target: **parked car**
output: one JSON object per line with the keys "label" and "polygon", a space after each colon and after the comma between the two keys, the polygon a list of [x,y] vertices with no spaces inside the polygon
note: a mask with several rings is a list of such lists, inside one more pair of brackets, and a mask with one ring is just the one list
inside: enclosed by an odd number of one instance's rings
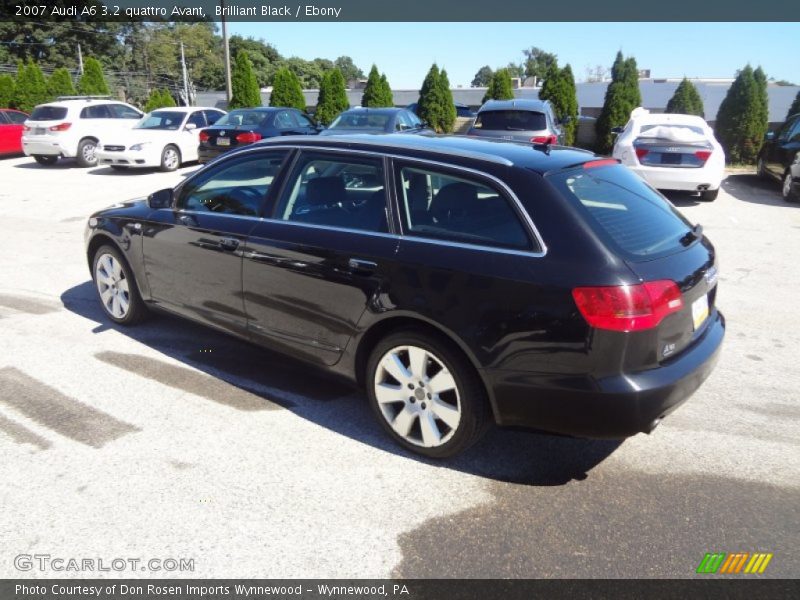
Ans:
{"label": "parked car", "polygon": [[364,387],[379,422],[401,446],[428,456],[446,457],[468,448],[490,421],[578,436],[620,438],[651,430],[695,391],[713,369],[724,334],[724,319],[716,307],[717,255],[710,241],[655,190],[615,160],[574,149],[493,142],[462,137],[393,135],[270,139],[223,156],[174,187],[93,214],[84,235],[88,262],[103,311],[109,320],[127,327],[143,319],[150,308],[162,309],[286,353],[346,377]]}
{"label": "parked car", "polygon": [[433,133],[414,113],[406,109],[398,108],[366,108],[358,107],[343,112],[335,118],[328,128],[319,134],[324,136],[333,135],[347,135],[369,133]]}
{"label": "parked car", "polygon": [[22,153],[21,138],[25,120],[29,117],[26,113],[11,109],[0,109],[0,156],[18,154]]}
{"label": "parked car", "polygon": [[[468,105],[461,103],[455,102],[454,105],[456,109],[457,117],[474,118],[476,114]],[[406,109],[411,111],[416,114],[418,110],[418,103],[413,103],[406,106]]]}
{"label": "parked car", "polygon": [[307,114],[294,108],[278,107],[259,107],[233,110],[216,122],[213,126],[200,131],[198,153],[200,163],[205,163],[230,150],[270,137],[290,135],[316,135],[322,128]]}
{"label": "parked car", "polygon": [[790,117],[777,132],[768,132],[758,157],[757,168],[759,176],[766,179],[775,179],[781,182],[782,195],[785,200],[790,201],[797,200],[800,195],[800,113]]}
{"label": "parked car", "polygon": [[500,138],[500,139],[538,144],[560,144],[564,142],[564,135],[549,101],[531,100],[489,100],[480,107],[473,124],[467,132],[469,136]]}
{"label": "parked car", "polygon": [[103,137],[97,151],[98,164],[118,169],[158,167],[163,171],[173,171],[185,163],[198,160],[198,144],[200,131],[210,123],[215,123],[225,115],[224,111],[209,107],[172,107],[154,110],[147,115],[130,130]]}
{"label": "parked car", "polygon": [[644,108],[637,108],[631,114],[631,118],[624,128],[616,128],[617,137],[612,154],[658,190],[670,190],[699,192],[702,200],[709,201],[715,200],[724,177],[725,155],[711,128],[702,117],[682,114],[652,114]]}
{"label": "parked car", "polygon": [[54,165],[60,157],[75,157],[78,165],[85,168],[95,166],[97,162],[95,151],[100,135],[105,136],[132,128],[142,117],[143,113],[131,105],[116,101],[88,97],[62,100],[36,106],[25,124],[22,139],[23,150],[26,155],[31,156],[41,165]]}

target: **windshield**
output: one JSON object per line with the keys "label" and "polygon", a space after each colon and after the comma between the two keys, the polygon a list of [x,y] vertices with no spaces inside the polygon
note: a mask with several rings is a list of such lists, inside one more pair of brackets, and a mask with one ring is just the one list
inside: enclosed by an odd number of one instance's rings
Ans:
{"label": "windshield", "polygon": [[474,129],[499,130],[538,131],[547,129],[547,124],[545,115],[539,112],[520,110],[493,110],[479,113],[474,124]]}
{"label": "windshield", "polygon": [[215,124],[215,126],[242,127],[257,127],[265,125],[270,113],[264,111],[248,110],[235,110],[220,118]]}
{"label": "windshield", "polygon": [[172,111],[154,111],[142,119],[134,128],[136,129],[159,130],[177,130],[183,121],[187,113]]}
{"label": "windshield", "polygon": [[636,259],[650,258],[671,253],[681,249],[694,238],[686,235],[691,232],[691,225],[667,200],[626,167],[617,164],[594,167],[591,162],[577,169],[552,174],[547,177],[563,194],[580,206],[594,230],[617,246],[625,254]]}
{"label": "windshield", "polygon": [[335,119],[330,125],[329,129],[378,129],[382,130],[386,128],[391,116],[386,114],[371,114],[349,113],[344,113]]}

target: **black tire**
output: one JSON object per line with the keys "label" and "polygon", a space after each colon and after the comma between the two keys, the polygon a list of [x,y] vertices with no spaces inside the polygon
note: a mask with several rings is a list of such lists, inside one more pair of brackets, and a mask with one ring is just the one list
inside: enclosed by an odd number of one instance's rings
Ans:
{"label": "black tire", "polygon": [[719,187],[718,189],[702,191],[700,196],[703,201],[709,202],[713,201],[717,198],[719,191]]}
{"label": "black tire", "polygon": [[792,175],[791,171],[787,171],[784,176],[781,182],[781,195],[786,202],[797,202],[798,198],[797,193],[793,191],[793,188],[796,184]]}
{"label": "black tire", "polygon": [[[119,250],[111,245],[103,245],[97,249],[92,259],[92,276],[104,314],[110,319],[116,323],[127,326],[137,324],[146,318],[149,312],[139,293],[137,285],[131,269]],[[102,297],[101,286],[98,282],[99,276],[98,263],[109,255],[116,261],[121,272],[120,280],[127,280],[127,294],[128,310],[124,315],[120,316],[113,313]],[[120,294],[124,297],[125,293],[120,290]]]}
{"label": "black tire", "polygon": [[89,168],[97,165],[97,159],[96,155],[97,141],[90,138],[85,138],[79,143],[76,157],[76,161],[79,166],[83,168]]}
{"label": "black tire", "polygon": [[54,165],[58,161],[59,157],[50,155],[33,155],[34,160],[39,164],[45,166],[50,166]]}
{"label": "black tire", "polygon": [[[367,363],[366,382],[368,398],[378,421],[392,439],[408,450],[432,458],[447,458],[461,453],[478,441],[491,423],[491,413],[485,387],[474,367],[464,355],[454,344],[420,329],[409,329],[389,334],[374,347]],[[440,361],[454,379],[458,396],[457,405],[460,409],[460,419],[456,427],[451,429],[442,421],[437,421],[440,433],[442,428],[447,429],[446,441],[436,446],[428,447],[422,446],[421,417],[415,417],[406,439],[394,430],[384,414],[375,392],[376,378],[381,376],[380,362],[390,351],[404,346],[413,346],[423,349]],[[398,414],[411,406],[405,399],[391,405],[396,407]],[[432,403],[431,396],[426,401],[423,394],[417,401],[417,410],[426,408],[425,403]],[[409,440],[417,427],[419,434],[416,444]],[[399,389],[403,396],[409,392],[401,383]],[[438,365],[431,360],[428,368],[435,371]],[[407,399],[413,404],[412,396]]]}
{"label": "black tire", "polygon": [[[160,167],[160,171],[169,172],[174,171],[181,166],[181,159],[180,152],[176,146],[169,144],[162,151]],[[174,152],[175,159],[172,158],[173,154]]]}

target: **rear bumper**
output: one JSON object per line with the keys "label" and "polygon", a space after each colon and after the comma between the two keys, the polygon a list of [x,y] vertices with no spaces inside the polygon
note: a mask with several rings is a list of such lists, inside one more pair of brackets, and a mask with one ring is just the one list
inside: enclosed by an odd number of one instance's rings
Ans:
{"label": "rear bumper", "polygon": [[643,432],[650,432],[660,419],[672,412],[692,395],[711,373],[718,359],[725,328],[725,321],[720,312],[716,311],[704,334],[691,348],[657,368],[637,373],[620,375],[597,380],[586,377],[557,376],[515,371],[486,371],[485,375],[493,390],[497,422],[501,425],[531,428],[578,437],[621,439]]}
{"label": "rear bumper", "polygon": [[639,166],[630,168],[656,189],[665,190],[688,191],[698,191],[698,186],[708,186],[707,189],[713,190],[719,188],[724,177],[724,170],[712,168],[680,168]]}
{"label": "rear bumper", "polygon": [[215,158],[229,151],[234,148],[219,149],[203,146],[198,146],[198,162],[202,164],[209,162]]}
{"label": "rear bumper", "polygon": [[38,155],[51,156],[75,157],[75,150],[72,151],[59,141],[51,139],[27,139],[23,137],[21,142],[23,152],[28,156]]}

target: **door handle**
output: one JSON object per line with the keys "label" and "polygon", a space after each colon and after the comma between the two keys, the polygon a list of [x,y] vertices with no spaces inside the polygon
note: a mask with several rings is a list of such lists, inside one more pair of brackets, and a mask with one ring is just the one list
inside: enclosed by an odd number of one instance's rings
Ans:
{"label": "door handle", "polygon": [[227,251],[232,251],[237,249],[239,245],[239,241],[234,238],[221,238],[218,243],[219,247]]}
{"label": "door handle", "polygon": [[351,272],[358,274],[370,274],[374,272],[377,268],[377,263],[371,261],[359,259],[351,258],[348,262],[348,266]]}

